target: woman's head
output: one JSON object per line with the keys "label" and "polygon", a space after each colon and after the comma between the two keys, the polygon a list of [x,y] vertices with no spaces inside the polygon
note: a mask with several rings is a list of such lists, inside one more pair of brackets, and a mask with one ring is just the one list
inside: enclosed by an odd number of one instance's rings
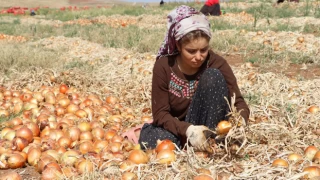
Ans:
{"label": "woman's head", "polygon": [[200,38],[204,38],[207,42],[208,44],[210,40],[210,37],[204,32],[200,30],[194,30],[196,31],[192,31],[184,35],[177,43],[178,46],[181,46],[189,43]]}
{"label": "woman's head", "polygon": [[196,30],[189,33],[184,36],[178,41],[176,45],[179,52],[180,59],[184,65],[190,69],[196,69],[200,67],[202,65],[206,58],[208,54],[209,50],[209,44],[210,38],[207,34],[200,30]]}
{"label": "woman's head", "polygon": [[210,26],[209,22],[203,14],[193,8],[183,5],[178,7],[169,13],[168,18],[168,23],[167,25],[168,31],[162,46],[159,50],[157,57],[157,59],[163,56],[167,56],[177,54],[178,50],[177,45],[181,42],[185,43],[200,38],[205,38],[209,41],[211,37]]}

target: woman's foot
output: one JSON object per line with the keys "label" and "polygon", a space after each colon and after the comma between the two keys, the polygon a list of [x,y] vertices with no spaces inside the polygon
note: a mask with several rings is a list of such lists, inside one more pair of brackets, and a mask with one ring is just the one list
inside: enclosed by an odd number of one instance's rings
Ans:
{"label": "woman's foot", "polygon": [[[135,144],[138,144],[138,141],[140,136],[141,128],[142,128],[144,124],[140,124],[140,125],[130,128],[129,130],[122,134],[122,137],[126,138]],[[148,123],[152,123],[152,121],[147,121],[149,122],[145,122]]]}

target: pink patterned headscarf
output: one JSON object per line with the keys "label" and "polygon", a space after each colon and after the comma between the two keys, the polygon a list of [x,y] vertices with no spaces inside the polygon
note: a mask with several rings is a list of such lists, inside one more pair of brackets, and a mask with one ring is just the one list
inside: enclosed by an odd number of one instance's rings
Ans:
{"label": "pink patterned headscarf", "polygon": [[157,55],[156,59],[158,60],[160,57],[174,55],[178,53],[177,49],[176,44],[183,36],[192,31],[196,30],[200,30],[207,34],[211,39],[210,24],[205,15],[191,7],[184,5],[182,5],[171,11],[167,17],[168,22],[167,23],[167,33],[161,47],[160,48]]}

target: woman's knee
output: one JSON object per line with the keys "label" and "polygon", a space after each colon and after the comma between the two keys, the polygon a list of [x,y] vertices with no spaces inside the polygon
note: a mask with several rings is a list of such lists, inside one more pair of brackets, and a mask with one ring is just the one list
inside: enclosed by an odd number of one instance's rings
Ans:
{"label": "woman's knee", "polygon": [[209,80],[214,82],[222,80],[224,83],[225,81],[224,77],[220,70],[213,68],[209,68],[207,69],[206,69],[204,73],[202,75],[203,78],[206,79],[211,79]]}

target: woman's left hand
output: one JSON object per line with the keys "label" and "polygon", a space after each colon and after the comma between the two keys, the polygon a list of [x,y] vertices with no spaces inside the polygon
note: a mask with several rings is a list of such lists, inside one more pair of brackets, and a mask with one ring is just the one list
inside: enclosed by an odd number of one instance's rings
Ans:
{"label": "woman's left hand", "polygon": [[206,151],[210,153],[214,152],[213,151],[209,144],[209,143],[207,140],[207,138],[204,132],[206,132],[210,131],[208,127],[202,125],[198,126],[193,125],[189,126],[186,132],[186,135],[189,141],[196,151]]}

